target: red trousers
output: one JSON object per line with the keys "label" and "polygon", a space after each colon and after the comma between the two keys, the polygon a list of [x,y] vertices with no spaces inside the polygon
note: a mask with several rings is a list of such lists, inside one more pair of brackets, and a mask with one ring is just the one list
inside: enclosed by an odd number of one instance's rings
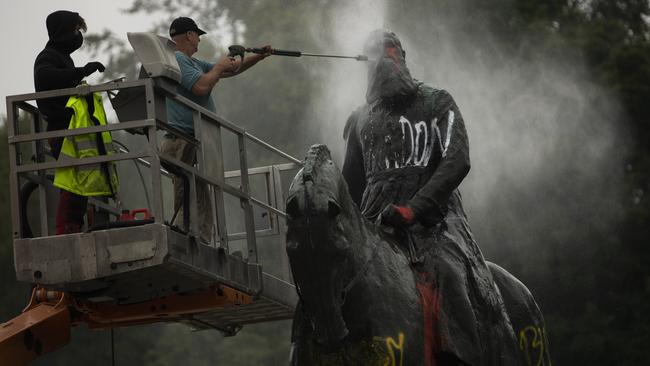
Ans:
{"label": "red trousers", "polygon": [[[64,190],[60,190],[59,201],[56,216],[56,235],[80,232],[83,226],[87,203],[87,197],[78,195]],[[63,141],[63,138],[53,138],[48,141],[54,157],[57,159],[61,149]]]}
{"label": "red trousers", "polygon": [[87,197],[78,195],[64,190],[60,190],[59,201],[56,216],[56,235],[80,232],[83,226],[87,203]]}

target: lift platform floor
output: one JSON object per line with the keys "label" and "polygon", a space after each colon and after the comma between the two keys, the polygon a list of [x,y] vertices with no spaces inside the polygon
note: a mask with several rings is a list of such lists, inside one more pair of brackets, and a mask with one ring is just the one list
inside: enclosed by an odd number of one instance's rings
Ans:
{"label": "lift platform floor", "polygon": [[152,223],[146,225],[73,234],[14,240],[14,251],[17,280],[40,285],[51,290],[61,291],[94,303],[109,303],[117,305],[137,304],[176,294],[190,293],[204,289],[217,283],[231,287],[253,297],[252,303],[246,305],[214,310],[187,318],[182,321],[198,329],[213,328],[224,330],[233,329],[241,325],[266,321],[291,318],[297,301],[296,289],[290,282],[263,271],[261,265],[249,263],[240,257],[229,254],[221,248],[205,245],[163,224]]}

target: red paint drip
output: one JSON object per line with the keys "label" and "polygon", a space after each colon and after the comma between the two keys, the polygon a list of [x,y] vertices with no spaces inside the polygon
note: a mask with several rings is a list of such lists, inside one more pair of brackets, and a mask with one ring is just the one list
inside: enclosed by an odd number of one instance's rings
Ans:
{"label": "red paint drip", "polygon": [[413,211],[410,207],[404,206],[395,206],[395,207],[398,212],[406,222],[408,224],[412,224],[414,221],[415,215]]}
{"label": "red paint drip", "polygon": [[435,366],[435,355],[439,353],[441,346],[440,334],[433,330],[438,330],[440,302],[439,304],[439,294],[434,285],[433,280],[427,272],[418,272],[419,277],[416,282],[416,285],[420,295],[420,303],[422,308],[423,318],[424,357],[424,366]]}
{"label": "red paint drip", "polygon": [[399,65],[401,64],[400,59],[397,53],[398,51],[397,47],[393,46],[389,47],[386,47],[385,50],[385,54],[389,57],[394,61],[395,65]]}

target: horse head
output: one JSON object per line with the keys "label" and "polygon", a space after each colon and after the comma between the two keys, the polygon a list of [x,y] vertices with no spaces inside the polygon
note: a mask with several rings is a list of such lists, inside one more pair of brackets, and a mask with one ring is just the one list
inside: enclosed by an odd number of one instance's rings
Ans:
{"label": "horse head", "polygon": [[316,342],[325,348],[335,348],[346,337],[349,331],[342,314],[346,291],[363,250],[358,244],[362,242],[363,220],[359,211],[348,192],[347,185],[340,171],[332,161],[328,148],[323,145],[313,145],[306,156],[302,170],[298,172],[291,185],[286,207],[288,224],[287,239],[287,251],[295,281],[302,303],[304,313],[311,323]]}

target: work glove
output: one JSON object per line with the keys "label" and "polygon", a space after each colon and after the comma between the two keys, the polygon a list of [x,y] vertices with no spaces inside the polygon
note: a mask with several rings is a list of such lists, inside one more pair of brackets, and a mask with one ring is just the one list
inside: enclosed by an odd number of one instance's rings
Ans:
{"label": "work glove", "polygon": [[103,72],[105,71],[105,67],[102,63],[95,61],[94,62],[90,62],[85,65],[82,69],[82,71],[84,76],[88,76],[90,75],[96,71]]}
{"label": "work glove", "polygon": [[399,206],[392,204],[388,204],[384,209],[380,215],[380,223],[390,225],[394,227],[407,227],[415,223],[415,214],[413,210],[408,206]]}

